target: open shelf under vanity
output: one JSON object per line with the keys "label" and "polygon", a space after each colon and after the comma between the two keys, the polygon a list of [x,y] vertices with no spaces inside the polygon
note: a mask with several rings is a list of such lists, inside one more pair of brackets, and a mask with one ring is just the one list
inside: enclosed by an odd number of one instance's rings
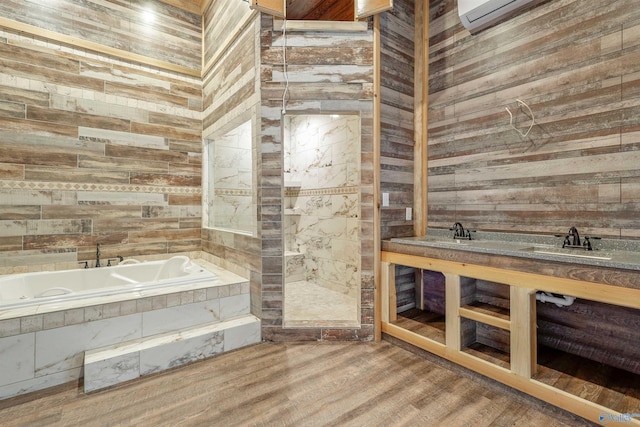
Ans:
{"label": "open shelf under vanity", "polygon": [[[392,252],[383,252],[381,292],[382,332],[447,359],[593,421],[597,421],[602,414],[634,414],[640,406],[640,349],[640,307],[633,305],[640,300],[640,290],[587,282],[566,278],[550,277],[534,273],[520,272]],[[573,307],[540,301],[537,297],[542,292],[558,298],[568,295],[572,300]],[[640,418],[630,420],[630,425],[640,425]]]}

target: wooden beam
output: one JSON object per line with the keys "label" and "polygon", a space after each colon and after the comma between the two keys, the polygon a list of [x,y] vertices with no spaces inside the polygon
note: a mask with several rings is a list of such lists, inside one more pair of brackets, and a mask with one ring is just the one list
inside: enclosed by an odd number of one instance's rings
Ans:
{"label": "wooden beam", "polygon": [[415,11],[415,53],[414,76],[414,187],[414,236],[425,236],[427,223],[427,194],[428,186],[427,163],[428,85],[429,61],[429,0],[416,2]]}
{"label": "wooden beam", "polygon": [[[294,20],[286,20],[286,32],[301,31],[316,31],[320,32],[324,31],[337,32],[364,32],[368,31],[368,26],[367,22],[328,21],[316,21]],[[285,20],[274,18],[273,26],[275,31],[282,31],[284,26]]]}
{"label": "wooden beam", "polygon": [[479,322],[486,324],[505,330],[511,330],[511,321],[504,319],[481,312],[472,309],[467,307],[461,307],[457,310],[461,318],[462,317]]}
{"label": "wooden beam", "polygon": [[387,263],[381,262],[381,284],[380,286],[382,295],[389,296],[381,299],[381,314],[380,318],[382,322],[390,322],[396,319],[391,319],[391,308],[393,307],[395,314],[395,292],[391,292],[395,287],[395,265]]}
{"label": "wooden beam", "polygon": [[510,314],[511,318],[510,349],[511,370],[519,375],[529,378],[536,372],[537,366],[536,325],[535,313],[536,301],[535,299],[536,291],[532,289],[513,287],[510,288]]}
{"label": "wooden beam", "polygon": [[286,18],[286,0],[250,0],[250,8],[281,18]]}
{"label": "wooden beam", "polygon": [[0,27],[29,34],[33,36],[88,50],[121,59],[155,67],[164,70],[195,77],[201,77],[201,71],[163,61],[137,54],[114,48],[89,41],[83,40],[79,38],[62,34],[30,25],[11,20],[4,17],[0,17]]}
{"label": "wooden beam", "polygon": [[[381,51],[380,28],[380,18],[378,14],[374,17],[373,32],[373,45],[374,49],[373,66],[373,83],[374,87],[373,110],[373,222],[374,284],[375,288],[374,295],[374,333],[376,341],[381,340],[381,297],[380,288],[381,272],[380,268],[381,238],[380,192],[380,175],[381,125],[380,121],[381,107],[381,74],[380,63]],[[395,314],[395,306],[393,311]]]}
{"label": "wooden beam", "polygon": [[461,298],[460,281],[460,276],[455,274],[445,273],[445,311],[446,315],[445,322],[445,341],[447,348],[456,351],[461,350],[461,332],[459,311]]}

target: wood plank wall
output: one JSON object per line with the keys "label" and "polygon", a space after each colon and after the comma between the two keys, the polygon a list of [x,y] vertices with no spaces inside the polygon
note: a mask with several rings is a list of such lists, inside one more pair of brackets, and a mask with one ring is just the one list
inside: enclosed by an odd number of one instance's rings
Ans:
{"label": "wood plank wall", "polygon": [[381,162],[380,169],[381,191],[389,193],[390,207],[381,207],[381,238],[413,236],[413,220],[406,220],[405,209],[413,206],[414,128],[414,46],[415,10],[414,0],[395,0],[393,10],[380,14],[381,50]]}
{"label": "wood plank wall", "polygon": [[8,19],[86,41],[178,65],[195,70],[201,69],[201,16],[158,0],[117,2],[105,0],[57,0],[53,2],[38,0],[3,0],[0,4],[0,17]]}
{"label": "wood plank wall", "polygon": [[240,1],[218,0],[212,0],[204,11],[202,18],[203,22],[202,48],[203,62],[203,73],[207,73],[213,64],[219,61],[222,54],[234,43],[246,25],[255,13],[249,7],[248,3]]}
{"label": "wood plank wall", "polygon": [[[206,144],[207,139],[217,135],[222,135],[248,120],[252,120],[254,143],[257,149],[258,118],[260,98],[259,85],[259,45],[260,27],[258,14],[254,14],[252,19],[236,37],[228,38],[230,32],[235,34],[234,26],[227,26],[217,18],[226,12],[235,10],[233,3],[243,4],[248,11],[247,4],[233,0],[217,0],[210,3],[204,15],[204,28],[205,52],[224,52],[220,59],[203,77],[203,103],[204,107],[203,122],[203,136]],[[253,315],[262,316],[261,243],[260,236],[251,236],[219,230],[204,228],[202,232],[203,250],[217,258],[217,264],[250,279],[251,293],[251,307]],[[260,213],[259,206],[256,215],[260,228]],[[258,175],[260,167],[259,162],[255,159]],[[259,198],[262,193],[254,182]],[[225,45],[220,44],[225,39],[229,43]],[[217,43],[213,48],[209,43]]]}
{"label": "wood plank wall", "polygon": [[38,264],[68,263],[75,268],[78,261],[95,259],[97,242],[102,243],[102,257],[150,255],[199,250],[201,221],[201,80],[155,70],[25,36],[0,30],[0,267],[2,272],[21,271]]}
{"label": "wood plank wall", "polygon": [[261,21],[261,99],[260,130],[261,173],[260,178],[262,237],[262,296],[263,300],[262,321],[264,338],[276,340],[334,340],[338,339],[373,340],[374,257],[373,252],[373,187],[373,31],[359,32],[287,32],[286,39],[289,86],[286,107],[288,113],[355,113],[361,116],[361,243],[362,247],[361,272],[361,328],[347,329],[314,328],[302,329],[282,329],[283,291],[283,168],[282,113],[285,84],[283,69],[283,33],[273,30],[273,18],[263,14]]}
{"label": "wood plank wall", "polygon": [[[607,237],[640,238],[640,107],[640,9],[634,0],[564,0],[550,1],[497,26],[472,36],[460,25],[454,0],[434,0],[430,2],[429,144],[428,222],[430,227],[446,228],[458,220],[471,229],[548,234],[563,233],[574,225],[584,234]],[[514,114],[517,127],[524,133],[530,124],[525,109],[517,108],[518,97],[532,108],[536,124],[525,138],[511,128],[505,107],[509,107]]]}

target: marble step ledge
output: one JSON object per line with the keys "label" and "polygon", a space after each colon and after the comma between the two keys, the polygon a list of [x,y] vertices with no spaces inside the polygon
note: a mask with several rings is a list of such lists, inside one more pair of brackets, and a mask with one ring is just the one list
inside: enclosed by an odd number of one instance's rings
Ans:
{"label": "marble step ledge", "polygon": [[260,320],[254,316],[249,314],[222,321],[142,338],[86,351],[84,361],[84,393],[92,392],[146,375],[172,368],[256,343],[261,342],[261,333]]}

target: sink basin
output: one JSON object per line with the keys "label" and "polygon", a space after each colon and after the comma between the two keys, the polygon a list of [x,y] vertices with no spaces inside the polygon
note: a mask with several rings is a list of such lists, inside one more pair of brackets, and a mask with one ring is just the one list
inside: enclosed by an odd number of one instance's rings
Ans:
{"label": "sink basin", "polygon": [[550,247],[526,247],[528,248],[519,249],[524,252],[532,252],[542,254],[553,255],[571,258],[582,258],[604,260],[612,260],[611,256],[604,254],[599,254],[592,251],[582,251],[569,249],[565,249]]}
{"label": "sink basin", "polygon": [[428,242],[440,244],[461,245],[468,245],[470,241],[468,240],[456,239],[450,238],[452,239],[427,239]]}

